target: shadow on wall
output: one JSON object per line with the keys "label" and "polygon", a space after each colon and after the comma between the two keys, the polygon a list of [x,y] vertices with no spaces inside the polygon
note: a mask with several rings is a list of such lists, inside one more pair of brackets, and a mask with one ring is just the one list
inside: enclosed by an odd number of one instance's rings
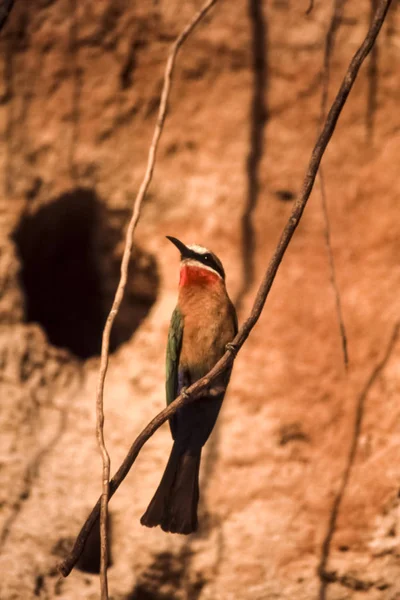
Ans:
{"label": "shadow on wall", "polygon": [[170,552],[163,552],[156,555],[153,561],[143,573],[139,576],[137,584],[134,589],[128,597],[128,600],[198,600],[206,581],[198,574],[189,573],[188,567],[191,557],[187,549],[183,548],[181,552],[177,555]]}
{"label": "shadow on wall", "polygon": [[[33,214],[23,217],[13,235],[21,261],[20,281],[25,294],[26,320],[37,322],[42,326],[53,345],[66,348],[82,360],[100,354],[102,331],[119,279],[122,247],[120,243],[128,215],[127,211],[112,212],[105,209],[92,189],[78,188],[62,195]],[[111,335],[110,350],[115,351],[121,344],[129,339],[145,317],[156,300],[159,284],[157,265],[153,256],[137,248],[133,254],[125,296]]]}

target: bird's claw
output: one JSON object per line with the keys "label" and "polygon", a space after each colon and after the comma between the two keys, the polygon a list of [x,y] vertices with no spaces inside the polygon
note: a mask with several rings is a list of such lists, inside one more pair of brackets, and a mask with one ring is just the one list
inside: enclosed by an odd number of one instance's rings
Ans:
{"label": "bird's claw", "polygon": [[187,387],[182,387],[181,392],[180,390],[180,395],[184,398],[186,399],[190,397],[190,396],[187,391]]}
{"label": "bird's claw", "polygon": [[236,344],[231,343],[227,343],[225,347],[226,350],[229,351],[236,357],[237,354],[239,349],[238,348]]}

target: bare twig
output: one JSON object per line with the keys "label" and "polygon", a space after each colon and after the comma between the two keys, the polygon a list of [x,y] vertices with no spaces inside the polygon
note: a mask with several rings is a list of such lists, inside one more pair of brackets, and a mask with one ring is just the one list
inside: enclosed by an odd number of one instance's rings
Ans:
{"label": "bare twig", "polygon": [[96,432],[99,449],[102,457],[103,468],[102,475],[102,488],[100,518],[100,536],[101,550],[100,573],[101,596],[102,600],[107,600],[108,596],[107,569],[108,559],[107,526],[110,468],[110,458],[105,445],[104,434],[104,415],[103,404],[104,384],[108,365],[110,337],[112,326],[121,304],[127,280],[129,262],[133,244],[133,234],[140,216],[140,212],[142,203],[152,178],[157,150],[167,111],[169,95],[176,56],[181,46],[196,26],[218,0],[207,0],[203,6],[185,27],[172,46],[167,61],[157,121],[149,151],[147,167],[143,180],[135,200],[131,219],[128,226],[121,266],[121,274],[112,307],[106,321],[102,338],[101,361],[98,380],[96,399]]}
{"label": "bare twig", "polygon": [[[352,59],[340,88],[327,117],[325,124],[313,150],[300,194],[294,205],[290,216],[279,241],[260,286],[250,315],[243,325],[234,339],[233,344],[238,352],[258,320],[287,247],[299,223],[305,207],[312,190],[322,157],[335,129],[339,117],[361,66],[373,45],[384,21],[391,0],[380,0],[376,15],[362,44]],[[203,394],[211,385],[216,378],[232,365],[236,353],[229,349],[208,374],[196,382],[187,389],[184,396],[179,396],[167,407],[156,416],[139,435],[132,445],[125,459],[110,483],[110,497],[113,495],[129,471],[144,444],[164,422],[172,416],[183,404],[194,400]],[[89,516],[77,538],[73,549],[67,558],[58,566],[62,575],[67,576],[77,561],[84,547],[85,541],[100,512],[100,499]]]}
{"label": "bare twig", "polygon": [[[334,258],[332,250],[329,217],[327,203],[327,199],[322,164],[319,169],[319,180],[321,192],[321,202],[325,228],[324,233],[328,256],[331,282],[335,298],[336,308],[342,345],[343,355],[345,368],[347,369],[349,361],[348,354],[347,338],[342,309],[339,288],[337,283]],[[330,74],[330,59],[334,46],[336,32],[339,26],[341,19],[345,0],[334,0],[334,7],[328,31],[326,36],[322,77],[322,90],[320,114],[320,126],[322,127],[326,112]]]}

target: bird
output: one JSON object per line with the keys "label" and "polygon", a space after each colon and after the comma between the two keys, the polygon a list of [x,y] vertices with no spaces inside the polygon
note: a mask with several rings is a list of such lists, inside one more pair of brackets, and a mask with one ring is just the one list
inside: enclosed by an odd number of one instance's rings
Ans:
{"label": "bird", "polygon": [[[189,386],[208,373],[228,349],[236,350],[232,342],[238,330],[237,314],[226,290],[224,267],[218,257],[211,250],[196,244],[186,245],[175,237],[165,236],[180,250],[180,272],[178,302],[172,315],[169,329],[166,356],[166,399],[168,405]],[[141,518],[141,524],[148,527],[161,526],[163,531],[188,535],[198,529],[199,473],[202,449],[209,437],[217,419],[231,374],[231,368],[217,378],[213,385],[214,393],[209,392],[195,400],[180,407],[169,421],[173,444],[167,465],[159,485],[146,511]]]}

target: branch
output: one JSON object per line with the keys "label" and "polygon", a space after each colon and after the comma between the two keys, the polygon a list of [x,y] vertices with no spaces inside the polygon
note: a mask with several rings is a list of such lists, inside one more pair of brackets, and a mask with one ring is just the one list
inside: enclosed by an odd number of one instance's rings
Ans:
{"label": "branch", "polygon": [[[380,0],[374,19],[362,44],[354,56],[348,68],[341,86],[331,108],[321,133],[313,150],[300,194],[293,207],[292,212],[282,234],[260,286],[250,315],[239,331],[229,349],[208,374],[189,387],[184,395],[180,395],[166,408],[155,417],[140,434],[134,442],[121,466],[110,483],[110,497],[114,494],[126,476],[144,444],[164,422],[172,416],[183,404],[193,401],[204,393],[216,378],[232,365],[235,356],[246,340],[259,318],[278,269],[288,245],[298,225],[313,187],[322,157],[335,129],[339,117],[362,64],[372,47],[384,21],[391,0]],[[66,577],[74,566],[83,550],[88,534],[99,516],[100,504],[99,500],[84,525],[76,540],[73,550],[58,567],[61,574]],[[232,345],[237,350],[233,351]]]}
{"label": "branch", "polygon": [[150,147],[145,175],[135,200],[131,219],[128,226],[121,266],[121,274],[112,307],[106,321],[102,338],[101,358],[96,397],[96,435],[103,465],[102,476],[102,490],[100,512],[100,537],[101,551],[100,570],[101,600],[107,600],[108,596],[107,572],[108,558],[107,530],[108,504],[109,498],[110,458],[105,445],[104,434],[104,410],[103,405],[104,385],[109,359],[109,347],[111,330],[122,301],[128,275],[128,269],[133,243],[133,234],[140,216],[140,212],[142,203],[152,178],[158,145],[166,116],[172,77],[175,61],[178,51],[189,35],[214,4],[218,0],[207,0],[203,6],[186,26],[174,43],[170,51],[166,66],[157,122]]}

